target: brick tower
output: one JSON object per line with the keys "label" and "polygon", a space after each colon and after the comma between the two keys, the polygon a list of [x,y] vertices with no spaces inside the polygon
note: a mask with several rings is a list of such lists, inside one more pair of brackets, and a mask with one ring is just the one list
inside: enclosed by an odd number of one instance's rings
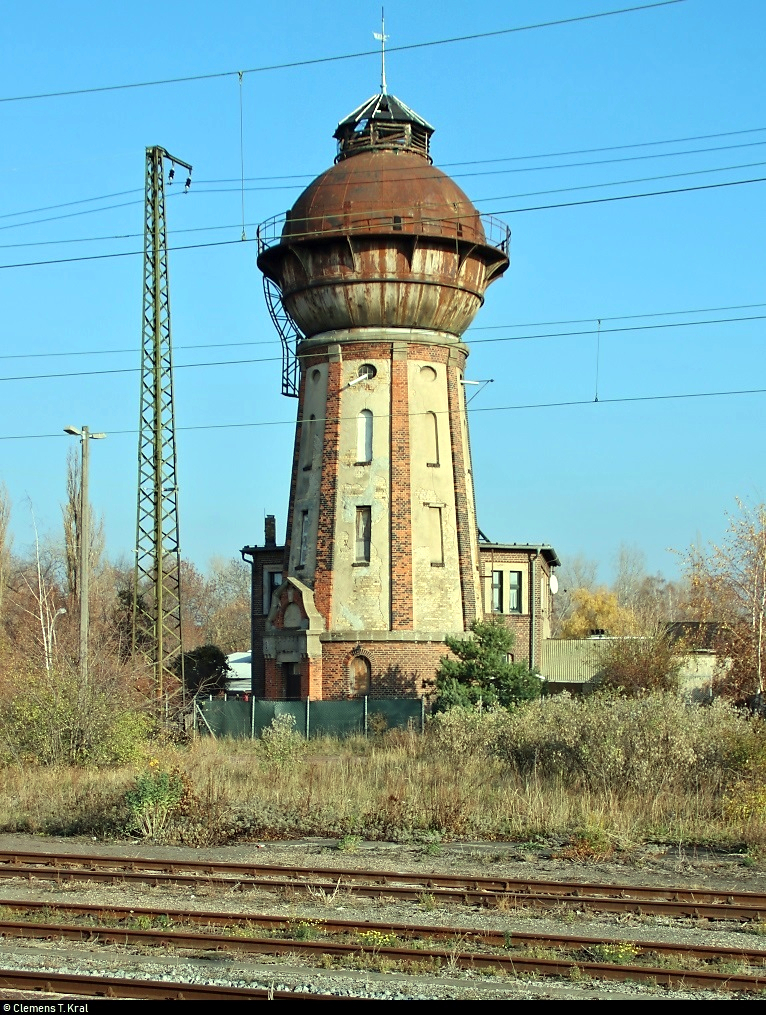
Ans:
{"label": "brick tower", "polygon": [[461,338],[483,302],[485,289],[508,268],[509,229],[500,222],[483,220],[462,190],[430,161],[429,146],[433,128],[394,96],[381,92],[338,124],[336,163],[310,185],[287,214],[260,227],[258,260],[287,353],[283,377],[299,399],[286,539],[280,565],[272,563],[260,635],[254,639],[254,655],[262,655],[262,685],[254,688],[266,697],[339,698],[360,694],[384,697],[420,695],[444,652],[444,634],[462,632],[484,611],[463,377],[468,350]]}

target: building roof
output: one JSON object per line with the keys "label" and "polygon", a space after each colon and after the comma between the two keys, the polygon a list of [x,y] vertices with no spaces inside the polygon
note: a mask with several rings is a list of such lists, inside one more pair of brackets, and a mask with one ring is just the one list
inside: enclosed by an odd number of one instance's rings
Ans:
{"label": "building roof", "polygon": [[667,634],[672,644],[683,642],[686,650],[698,652],[703,651],[711,652],[715,651],[717,640],[721,634],[723,625],[716,622],[676,621],[667,624]]}
{"label": "building roof", "polygon": [[346,136],[346,128],[351,127],[355,128],[360,124],[373,120],[377,121],[406,122],[415,124],[423,128],[430,134],[434,132],[434,128],[426,121],[395,96],[387,93],[379,93],[371,97],[359,106],[340,121],[334,135],[339,140]]}
{"label": "building roof", "polygon": [[334,136],[338,143],[337,162],[368,150],[390,150],[414,153],[430,162],[429,145],[434,128],[396,97],[384,91],[371,97],[354,110],[338,124]]}
{"label": "building roof", "polygon": [[532,543],[534,544],[508,543],[496,543],[485,539],[479,541],[479,548],[480,552],[500,551],[513,551],[526,553],[533,552],[540,552],[548,564],[555,567],[561,565],[560,559],[552,546],[548,544]]}

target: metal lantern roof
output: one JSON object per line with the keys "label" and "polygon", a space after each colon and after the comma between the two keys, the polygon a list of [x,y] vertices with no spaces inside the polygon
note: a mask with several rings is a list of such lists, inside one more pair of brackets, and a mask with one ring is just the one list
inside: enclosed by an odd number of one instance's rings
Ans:
{"label": "metal lantern roof", "polygon": [[416,124],[428,132],[429,136],[434,132],[434,128],[426,121],[395,96],[387,93],[380,93],[371,97],[340,121],[334,135],[336,139],[341,140],[346,134],[345,128],[351,127],[355,128],[360,124],[372,120],[398,122],[407,122]]}

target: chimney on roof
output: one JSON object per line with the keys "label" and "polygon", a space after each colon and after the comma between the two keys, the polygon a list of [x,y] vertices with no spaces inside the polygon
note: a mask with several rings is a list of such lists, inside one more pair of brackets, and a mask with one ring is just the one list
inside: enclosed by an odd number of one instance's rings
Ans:
{"label": "chimney on roof", "polygon": [[272,548],[276,546],[276,522],[275,515],[267,515],[265,518],[265,547]]}

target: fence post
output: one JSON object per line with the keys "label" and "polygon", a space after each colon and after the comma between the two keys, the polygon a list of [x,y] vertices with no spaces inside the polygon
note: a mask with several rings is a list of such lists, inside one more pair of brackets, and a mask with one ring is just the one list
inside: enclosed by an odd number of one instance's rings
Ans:
{"label": "fence post", "polygon": [[305,727],[305,739],[308,741],[310,734],[310,698],[307,697],[306,702]]}
{"label": "fence post", "polygon": [[365,694],[364,699],[363,711],[364,731],[364,736],[367,737],[368,735],[368,698]]}
{"label": "fence post", "polygon": [[213,739],[217,739],[216,735],[210,724],[207,720],[204,714],[195,701],[195,708],[198,712],[199,716],[210,733]]}
{"label": "fence post", "polygon": [[251,740],[255,738],[254,728],[255,726],[255,700],[253,695],[251,693],[250,698],[251,711],[250,720],[250,738]]}
{"label": "fence post", "polygon": [[425,733],[424,732],[425,724],[425,700],[422,696],[420,700],[421,704],[421,734]]}

